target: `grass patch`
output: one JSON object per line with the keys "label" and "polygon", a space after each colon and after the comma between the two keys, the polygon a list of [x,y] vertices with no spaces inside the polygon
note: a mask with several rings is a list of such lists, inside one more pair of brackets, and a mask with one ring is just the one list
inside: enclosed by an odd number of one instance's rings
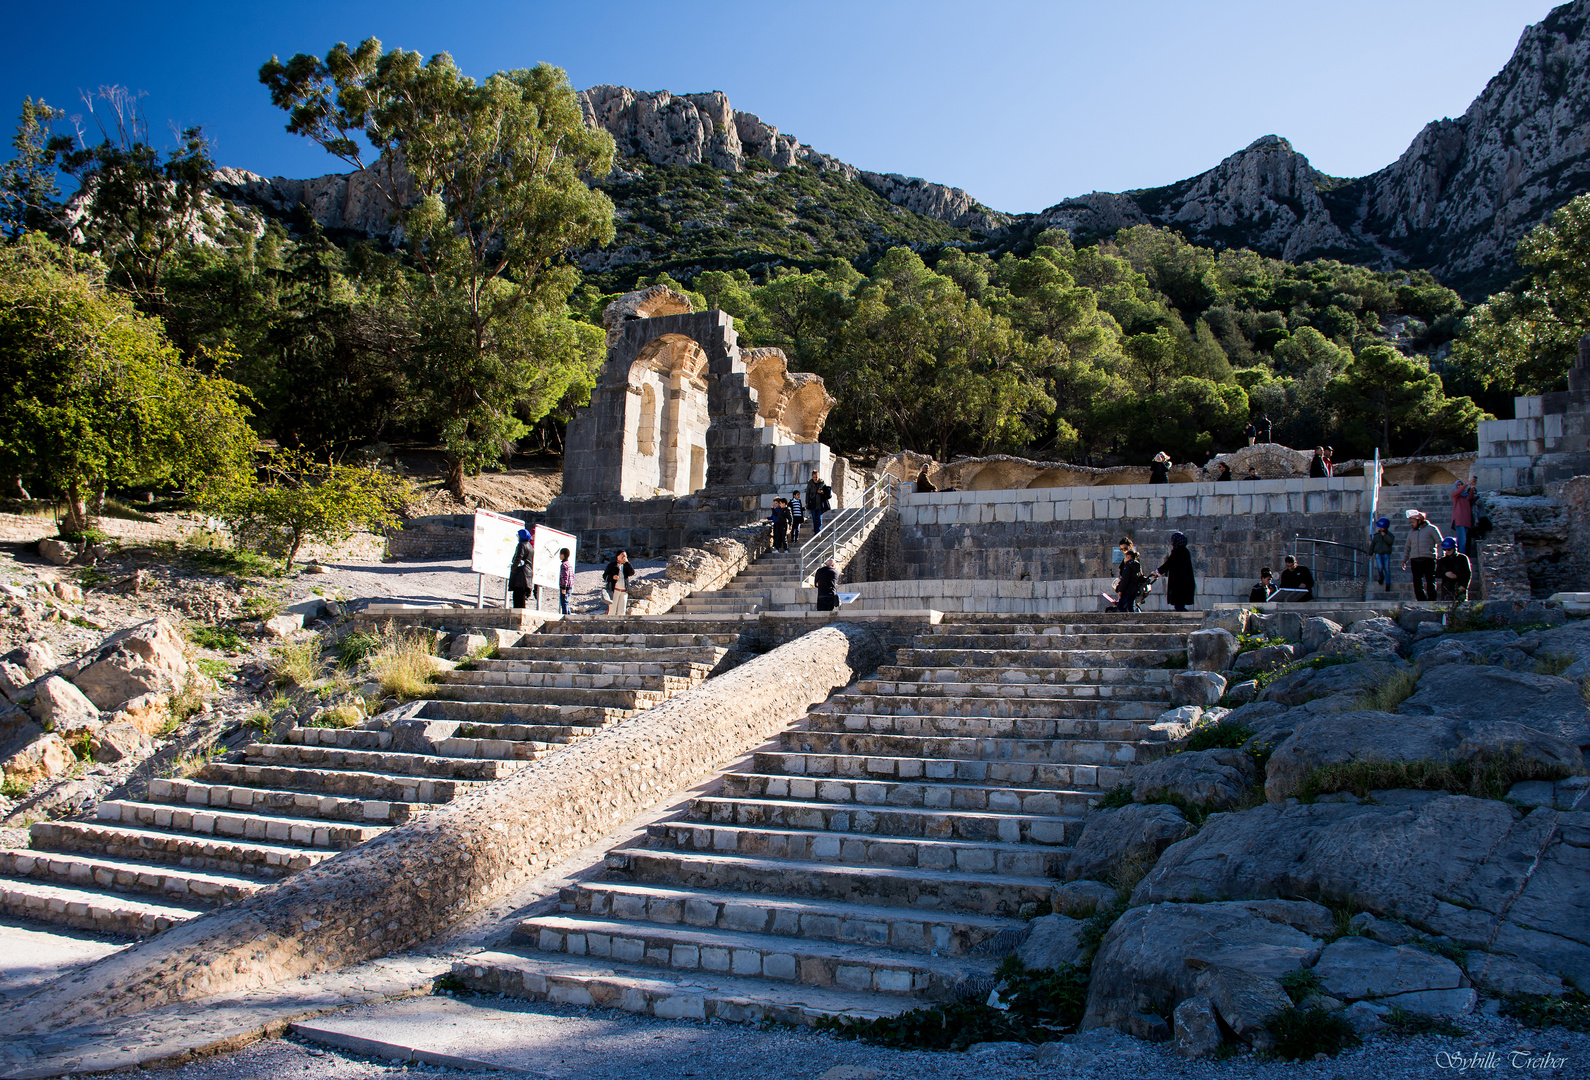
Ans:
{"label": "grass patch", "polygon": [[1306,997],[1320,989],[1321,983],[1320,977],[1312,969],[1300,968],[1282,975],[1278,981],[1294,1004],[1299,1006]]}
{"label": "grass patch", "polygon": [[1534,666],[1534,673],[1538,675],[1558,676],[1569,667],[1576,663],[1578,658],[1571,654],[1553,652],[1537,656]]}
{"label": "grass patch", "polygon": [[1131,785],[1123,782],[1105,794],[1097,803],[1095,808],[1102,809],[1118,808],[1134,803]]}
{"label": "grass patch", "polygon": [[15,799],[25,798],[31,791],[37,781],[24,781],[6,774],[0,781],[0,796]]}
{"label": "grass patch", "polygon": [[1420,937],[1410,941],[1411,945],[1424,951],[1447,958],[1457,964],[1460,968],[1465,966],[1468,956],[1468,949],[1454,941],[1441,941],[1433,939]]}
{"label": "grass patch", "polygon": [[432,662],[434,637],[403,632],[391,621],[382,630],[380,647],[369,655],[370,677],[380,684],[384,695],[406,701],[426,696],[436,671]]}
{"label": "grass patch", "polygon": [[183,550],[187,561],[206,572],[219,576],[281,578],[290,573],[278,560],[274,560],[250,551],[228,548],[201,546],[191,544]]}
{"label": "grass patch", "polygon": [[206,675],[217,680],[230,676],[232,672],[232,668],[226,661],[210,657],[200,657],[194,660],[194,664]]}
{"label": "grass patch", "polygon": [[344,729],[356,726],[363,718],[362,712],[350,704],[321,710],[307,722],[306,727]]}
{"label": "grass patch", "polygon": [[340,667],[351,669],[360,661],[374,654],[381,648],[383,641],[382,635],[369,630],[356,630],[342,637],[335,645],[335,653]]}
{"label": "grass patch", "polygon": [[195,776],[209,763],[223,752],[220,747],[212,746],[206,748],[179,755],[172,759],[162,771],[162,775],[167,778],[187,779]]}
{"label": "grass patch", "polygon": [[320,678],[322,667],[320,659],[320,641],[317,635],[304,640],[284,642],[274,649],[272,666],[275,680],[279,686],[308,687]]}
{"label": "grass patch", "polygon": [[189,629],[188,634],[190,640],[201,647],[236,654],[244,649],[244,641],[235,629],[229,627],[209,626],[196,626]]}
{"label": "grass patch", "polygon": [[1410,669],[1396,672],[1381,684],[1367,691],[1359,699],[1358,704],[1361,709],[1384,712],[1392,712],[1414,693],[1418,682],[1418,672]]}
{"label": "grass patch", "polygon": [[1500,757],[1484,762],[1468,761],[1458,762],[1424,759],[1409,761],[1369,760],[1328,765],[1311,771],[1302,781],[1298,793],[1300,801],[1307,802],[1324,795],[1348,790],[1362,800],[1375,790],[1403,789],[1437,791],[1495,800],[1503,799],[1513,784],[1531,780],[1560,780],[1572,774],[1566,767],[1527,760],[1510,751]]}
{"label": "grass patch", "polygon": [[183,689],[169,696],[170,716],[162,727],[161,734],[168,734],[202,710],[206,699],[194,680],[190,679]]}
{"label": "grass patch", "polygon": [[1453,1038],[1465,1036],[1468,1032],[1448,1018],[1442,1017],[1434,1017],[1408,1011],[1400,1006],[1392,1006],[1383,1019],[1387,1027],[1405,1036],[1432,1035]]}
{"label": "grass patch", "polygon": [[1246,724],[1238,723],[1217,722],[1195,726],[1188,739],[1186,751],[1199,751],[1224,748],[1239,749],[1254,736],[1254,730]]}
{"label": "grass patch", "polygon": [[1281,637],[1241,634],[1237,636],[1238,646],[1238,655],[1261,648],[1287,644],[1286,640]]}
{"label": "grass patch", "polygon": [[1509,1017],[1530,1028],[1538,1029],[1561,1027],[1571,1031],[1585,1033],[1590,1032],[1590,996],[1577,990],[1571,990],[1560,998],[1549,995],[1510,995],[1501,1003],[1500,1014]]}
{"label": "grass patch", "polygon": [[1266,1025],[1276,1041],[1269,1054],[1277,1059],[1303,1061],[1312,1060],[1319,1052],[1334,1056],[1344,1050],[1360,1045],[1361,1040],[1348,1021],[1338,1013],[1319,1008],[1300,1009],[1294,1005],[1271,1018]]}
{"label": "grass patch", "polygon": [[74,571],[78,586],[86,591],[111,581],[111,577],[108,573],[98,566],[88,566],[79,568]]}
{"label": "grass patch", "polygon": [[272,736],[274,721],[271,715],[263,711],[256,710],[245,716],[241,722],[241,726],[246,730],[252,730],[257,734],[256,742],[269,742]]}
{"label": "grass patch", "polygon": [[283,609],[284,601],[279,597],[273,595],[256,593],[245,598],[240,606],[245,618],[264,621],[274,617]]}

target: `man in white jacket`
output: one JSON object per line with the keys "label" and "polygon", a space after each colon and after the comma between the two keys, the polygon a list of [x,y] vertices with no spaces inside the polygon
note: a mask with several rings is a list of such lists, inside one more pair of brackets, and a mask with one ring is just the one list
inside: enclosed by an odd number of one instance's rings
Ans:
{"label": "man in white jacket", "polygon": [[1411,569],[1416,599],[1435,601],[1438,597],[1435,579],[1435,564],[1443,538],[1440,532],[1422,512],[1414,511],[1409,520],[1410,530],[1402,566],[1406,570]]}

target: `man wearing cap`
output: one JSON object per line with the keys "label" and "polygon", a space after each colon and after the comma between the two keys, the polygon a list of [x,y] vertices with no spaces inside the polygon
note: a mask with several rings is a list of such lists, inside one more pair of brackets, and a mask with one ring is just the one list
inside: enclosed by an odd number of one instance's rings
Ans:
{"label": "man wearing cap", "polygon": [[1389,590],[1389,575],[1390,561],[1395,545],[1394,538],[1390,532],[1390,518],[1380,517],[1374,523],[1375,527],[1371,540],[1370,551],[1375,569],[1376,580],[1382,585],[1384,589]]}
{"label": "man wearing cap", "polygon": [[1412,569],[1415,599],[1432,601],[1437,599],[1435,580],[1435,561],[1443,538],[1438,529],[1429,522],[1427,516],[1421,511],[1409,511],[1410,532],[1405,551],[1405,558],[1401,568]]}
{"label": "man wearing cap", "polygon": [[814,575],[814,581],[817,591],[817,611],[835,611],[838,607],[837,584],[837,573],[833,559],[829,559]]}
{"label": "man wearing cap", "polygon": [[1449,536],[1441,541],[1441,555],[1436,561],[1434,570],[1440,591],[1440,599],[1444,602],[1457,603],[1467,601],[1468,589],[1472,574],[1471,564],[1466,554],[1458,548],[1458,541]]}
{"label": "man wearing cap", "polygon": [[525,529],[520,529],[517,534],[518,542],[511,563],[509,578],[509,584],[512,595],[512,607],[517,608],[524,608],[532,591],[531,577],[533,562],[533,549],[531,541],[531,533]]}

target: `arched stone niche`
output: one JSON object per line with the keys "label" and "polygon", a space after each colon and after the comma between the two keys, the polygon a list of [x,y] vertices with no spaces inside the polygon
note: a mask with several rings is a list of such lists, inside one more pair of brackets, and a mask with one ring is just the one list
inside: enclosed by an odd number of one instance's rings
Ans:
{"label": "arched stone niche", "polygon": [[684,495],[693,493],[705,484],[706,432],[711,420],[706,372],[708,357],[699,343],[684,334],[664,334],[645,344],[630,366],[627,381],[631,413],[626,417],[625,430],[636,433],[628,496],[646,496],[656,493]]}
{"label": "arched stone niche", "polygon": [[789,372],[787,356],[778,348],[757,348],[742,351],[749,383],[757,394],[757,411],[764,424],[777,427],[784,440],[796,443],[815,443],[820,436],[826,417],[836,402],[826,391],[821,377],[808,373]]}

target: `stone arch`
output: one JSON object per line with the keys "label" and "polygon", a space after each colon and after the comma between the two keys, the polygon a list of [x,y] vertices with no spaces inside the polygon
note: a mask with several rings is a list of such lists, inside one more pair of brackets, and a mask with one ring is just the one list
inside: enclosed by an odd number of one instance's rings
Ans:
{"label": "stone arch", "polygon": [[788,377],[795,384],[780,418],[780,424],[797,443],[812,443],[818,440],[827,416],[836,402],[827,392],[820,376],[804,373],[797,373]]}
{"label": "stone arch", "polygon": [[748,382],[757,394],[757,413],[767,425],[777,424],[783,414],[794,386],[789,376],[787,358],[780,348],[756,348],[742,351],[742,358],[746,366]]}
{"label": "stone arch", "polygon": [[[642,347],[629,367],[627,381],[638,414],[625,427],[636,432],[637,473],[634,482],[662,493],[681,495],[693,493],[705,484],[706,431],[711,421],[706,372],[709,358],[699,342],[686,334],[669,333],[656,336]],[[648,417],[652,417],[654,440],[646,439]]]}
{"label": "stone arch", "polygon": [[687,296],[665,286],[655,285],[643,290],[628,293],[609,303],[604,309],[602,319],[607,335],[607,346],[610,350],[623,333],[625,324],[633,321],[671,315],[693,313],[693,305]]}

